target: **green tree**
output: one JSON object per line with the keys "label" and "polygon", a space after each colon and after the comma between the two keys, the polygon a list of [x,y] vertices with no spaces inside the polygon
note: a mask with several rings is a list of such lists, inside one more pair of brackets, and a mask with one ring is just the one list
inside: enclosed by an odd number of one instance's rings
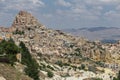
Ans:
{"label": "green tree", "polygon": [[29,50],[28,49],[23,42],[20,42],[20,45],[22,57],[22,64],[26,65],[27,67],[25,69],[26,74],[35,80],[39,80],[39,76],[38,73],[39,73],[38,69],[38,65],[36,61],[37,60],[34,60],[30,54]]}
{"label": "green tree", "polygon": [[118,77],[116,77],[120,80],[120,70],[118,73]]}
{"label": "green tree", "polygon": [[120,70],[118,73],[117,79],[115,76],[113,79],[114,80],[120,80]]}
{"label": "green tree", "polygon": [[6,40],[2,40],[0,43],[0,54],[6,54],[4,57],[8,58],[11,64],[13,65],[14,63],[17,59],[16,60],[16,55],[19,51],[19,47],[14,43],[14,39],[13,41],[11,37],[11,39],[7,41]]}
{"label": "green tree", "polygon": [[118,79],[114,77],[113,80],[120,80]]}

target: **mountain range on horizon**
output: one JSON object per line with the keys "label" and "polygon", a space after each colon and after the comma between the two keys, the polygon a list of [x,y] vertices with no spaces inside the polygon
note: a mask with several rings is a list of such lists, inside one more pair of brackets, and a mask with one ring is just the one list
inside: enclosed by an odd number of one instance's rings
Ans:
{"label": "mountain range on horizon", "polygon": [[93,41],[98,40],[120,40],[120,28],[116,27],[86,27],[88,28],[82,28],[75,29],[73,28],[69,29],[65,29],[61,30],[71,34],[75,36],[84,37],[85,38]]}

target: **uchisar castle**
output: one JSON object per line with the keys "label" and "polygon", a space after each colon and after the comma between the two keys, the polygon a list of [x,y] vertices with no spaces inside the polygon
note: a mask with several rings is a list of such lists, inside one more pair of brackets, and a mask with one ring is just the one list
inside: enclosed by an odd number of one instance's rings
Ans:
{"label": "uchisar castle", "polygon": [[66,33],[59,30],[56,30],[50,29],[46,27],[42,24],[31,14],[25,11],[20,11],[16,16],[11,27],[7,28],[1,27],[0,30],[0,80],[120,80],[118,79],[117,79],[119,75],[120,65],[120,42],[118,41],[117,43],[111,44],[104,44],[99,41],[93,41],[93,42],[81,37],[76,37]]}

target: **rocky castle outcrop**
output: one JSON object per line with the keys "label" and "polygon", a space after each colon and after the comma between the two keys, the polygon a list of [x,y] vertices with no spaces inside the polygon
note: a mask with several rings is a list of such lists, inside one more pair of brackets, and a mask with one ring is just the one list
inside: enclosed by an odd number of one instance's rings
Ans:
{"label": "rocky castle outcrop", "polygon": [[31,27],[42,26],[42,24],[40,24],[38,20],[33,16],[31,16],[33,15],[25,11],[21,11],[17,14],[19,15],[16,15],[14,22],[13,20],[12,28],[13,30],[17,28],[17,29],[22,30],[23,29],[24,30],[26,28]]}
{"label": "rocky castle outcrop", "polygon": [[20,11],[17,16],[16,16],[14,21],[13,22],[12,26],[15,27],[17,27],[21,25],[24,26],[35,26],[39,24],[38,20],[35,18],[29,13],[25,11]]}

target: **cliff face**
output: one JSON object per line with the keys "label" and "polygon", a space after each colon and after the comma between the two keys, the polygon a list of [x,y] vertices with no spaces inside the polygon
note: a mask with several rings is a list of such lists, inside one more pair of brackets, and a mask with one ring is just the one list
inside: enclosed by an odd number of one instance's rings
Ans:
{"label": "cliff face", "polygon": [[21,30],[26,28],[29,27],[42,26],[34,16],[33,16],[29,13],[25,11],[21,11],[17,14],[19,15],[16,15],[15,20],[13,22],[12,26],[13,30],[17,28],[17,29]]}

